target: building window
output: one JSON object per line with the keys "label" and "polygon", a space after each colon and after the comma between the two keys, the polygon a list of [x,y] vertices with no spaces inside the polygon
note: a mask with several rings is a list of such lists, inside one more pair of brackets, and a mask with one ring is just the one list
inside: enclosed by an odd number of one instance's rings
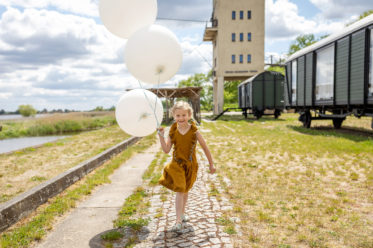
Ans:
{"label": "building window", "polygon": [[232,64],[236,63],[235,62],[235,60],[236,56],[234,55],[232,55]]}
{"label": "building window", "polygon": [[243,63],[243,56],[242,53],[239,57],[240,63]]}
{"label": "building window", "polygon": [[232,33],[232,42],[235,42],[236,40],[236,34],[234,33]]}
{"label": "building window", "polygon": [[324,49],[317,51],[316,72],[316,100],[333,100],[334,78],[334,44]]}
{"label": "building window", "polygon": [[244,11],[240,11],[240,19],[243,20],[244,18]]}
{"label": "building window", "polygon": [[242,42],[244,38],[242,37],[244,37],[242,32],[241,34],[240,32],[240,41]]}
{"label": "building window", "polygon": [[232,20],[235,20],[236,18],[236,11],[232,11]]}
{"label": "building window", "polygon": [[217,65],[217,59],[215,57],[214,62],[214,67],[218,66]]}
{"label": "building window", "polygon": [[252,37],[251,33],[248,33],[248,41],[251,41],[251,35]]}
{"label": "building window", "polygon": [[371,97],[373,96],[373,29],[370,29],[370,71],[369,69],[370,73],[369,74],[370,76],[368,88],[368,96]]}
{"label": "building window", "polygon": [[292,92],[291,100],[292,98],[292,103],[295,104],[296,102],[296,96],[297,80],[297,61],[295,60],[293,61],[292,62],[292,75],[291,80],[292,90],[291,94]]}
{"label": "building window", "polygon": [[251,19],[251,11],[249,9],[248,14],[248,19]]}
{"label": "building window", "polygon": [[247,63],[251,63],[251,54],[248,54],[247,57]]}

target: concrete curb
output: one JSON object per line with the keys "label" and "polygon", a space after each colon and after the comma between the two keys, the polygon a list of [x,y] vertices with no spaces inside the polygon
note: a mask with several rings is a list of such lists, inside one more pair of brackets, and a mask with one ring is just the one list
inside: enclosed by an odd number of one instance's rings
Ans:
{"label": "concrete curb", "polygon": [[44,203],[50,198],[58,194],[93,170],[101,165],[115,155],[121,152],[142,138],[136,137],[132,137],[112,147],[92,158],[79,164],[76,166],[45,182],[14,198],[0,205],[0,232],[2,232],[22,218],[28,215],[39,206]]}

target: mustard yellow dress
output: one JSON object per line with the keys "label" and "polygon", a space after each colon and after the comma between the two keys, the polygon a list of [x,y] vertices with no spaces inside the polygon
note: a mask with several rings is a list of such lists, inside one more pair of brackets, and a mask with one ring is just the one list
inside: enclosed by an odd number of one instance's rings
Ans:
{"label": "mustard yellow dress", "polygon": [[196,135],[197,129],[195,122],[192,122],[189,131],[183,135],[178,131],[176,122],[171,127],[169,133],[170,138],[173,145],[173,154],[172,161],[164,167],[163,174],[160,179],[159,183],[169,189],[176,192],[182,192],[186,193],[191,189],[197,177],[198,165],[196,157],[196,149],[197,139]]}

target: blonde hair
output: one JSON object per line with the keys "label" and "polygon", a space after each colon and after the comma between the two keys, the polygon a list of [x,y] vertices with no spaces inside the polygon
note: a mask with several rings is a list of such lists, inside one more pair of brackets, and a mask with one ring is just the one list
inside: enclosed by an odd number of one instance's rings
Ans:
{"label": "blonde hair", "polygon": [[170,111],[173,116],[175,112],[177,109],[187,110],[189,115],[190,115],[191,119],[194,120],[193,115],[193,110],[189,103],[184,101],[177,101],[174,105],[170,110]]}

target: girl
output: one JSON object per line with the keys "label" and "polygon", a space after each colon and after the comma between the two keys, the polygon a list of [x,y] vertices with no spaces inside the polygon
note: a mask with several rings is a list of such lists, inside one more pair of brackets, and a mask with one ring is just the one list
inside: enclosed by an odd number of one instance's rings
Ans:
{"label": "girl", "polygon": [[176,192],[175,206],[176,208],[176,224],[172,227],[172,231],[179,233],[182,233],[182,222],[188,221],[188,218],[185,214],[185,208],[188,197],[188,192],[192,187],[197,177],[198,164],[196,158],[195,148],[198,140],[209,162],[210,173],[214,173],[215,171],[211,154],[201,134],[199,133],[194,121],[189,123],[193,115],[193,110],[187,102],[179,101],[171,108],[171,112],[175,121],[171,127],[169,132],[169,136],[166,143],[164,136],[164,129],[161,127],[158,132],[162,148],[165,153],[169,153],[173,144],[174,146],[172,161],[165,166],[162,177],[160,178],[159,183],[172,191]]}

